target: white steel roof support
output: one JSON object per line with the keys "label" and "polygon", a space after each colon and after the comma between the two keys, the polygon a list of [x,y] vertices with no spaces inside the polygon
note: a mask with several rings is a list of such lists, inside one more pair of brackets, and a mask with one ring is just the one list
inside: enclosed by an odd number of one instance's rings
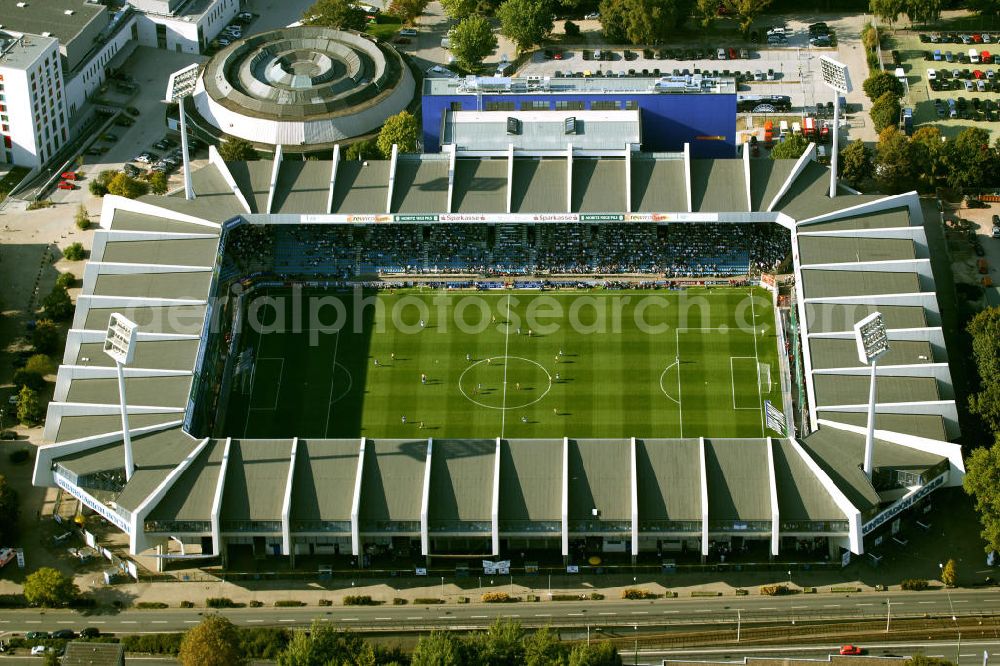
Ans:
{"label": "white steel roof support", "polygon": [[265,212],[269,214],[273,211],[273,202],[276,189],[277,181],[283,157],[282,147],[279,143],[276,147],[269,186],[269,190],[267,202],[267,209]]}
{"label": "white steel roof support", "polygon": [[230,456],[232,438],[227,438],[219,471],[210,517],[213,545],[214,552],[217,556],[222,553],[220,518],[226,477]]}
{"label": "white steel roof support", "polygon": [[775,466],[774,461],[774,445],[772,437],[766,438],[766,446],[768,469],[770,485],[771,521],[772,521],[771,542],[771,555],[776,557],[779,553],[780,541],[780,515],[777,490]]}
{"label": "white steel roof support", "polygon": [[298,442],[298,437],[294,437],[291,444],[289,466],[283,500],[282,511],[282,554],[287,556],[292,554],[292,549],[290,515],[292,502],[292,493]]}
{"label": "white steel roof support", "polygon": [[511,142],[508,146],[507,184],[506,199],[506,213],[510,215],[512,208],[513,171],[514,169],[514,146]]}
{"label": "white steel roof support", "polygon": [[330,179],[327,200],[326,211],[328,214],[333,212],[333,201],[335,190],[338,168],[340,160],[340,144],[334,144]]}
{"label": "white steel roof support", "polygon": [[499,554],[499,511],[501,455],[501,449],[502,445],[501,438],[497,436],[496,441],[494,465],[491,510],[491,554],[495,556]]}
{"label": "white steel roof support", "polygon": [[702,556],[707,557],[709,553],[709,515],[707,477],[706,448],[704,436],[699,438],[700,460],[701,494],[702,532]]}
{"label": "white steel roof support", "polygon": [[637,448],[636,437],[630,438],[630,491],[631,513],[631,553],[633,557],[637,557],[639,553],[639,516],[638,493],[637,468]]}
{"label": "white steel roof support", "polygon": [[632,167],[631,150],[632,144],[626,143],[625,147],[624,162],[625,188],[625,213],[632,213]]}
{"label": "white steel roof support", "polygon": [[365,455],[366,445],[366,438],[362,437],[360,443],[353,496],[352,500],[351,519],[351,527],[352,555],[359,556],[361,551],[360,538],[360,531],[359,516],[361,497]]}
{"label": "white steel roof support", "polygon": [[433,438],[428,438],[421,505],[420,516],[421,555],[430,556],[429,547],[429,526],[428,522],[429,512],[430,492],[432,461]]}
{"label": "white steel roof support", "polygon": [[749,143],[745,143],[742,152],[744,177],[747,201],[747,211],[750,212],[753,210],[753,204],[751,186],[750,150]]}
{"label": "white steel roof support", "polygon": [[692,178],[691,171],[691,163],[690,144],[685,142],[683,151],[684,157],[685,180],[686,190],[686,194],[687,212],[693,212]]}
{"label": "white steel roof support", "polygon": [[452,213],[454,185],[456,168],[456,160],[457,148],[453,143],[445,146],[449,154],[448,182],[447,197],[445,212]]}
{"label": "white steel roof support", "polygon": [[397,144],[393,144],[391,154],[387,195],[385,213],[390,215],[392,212],[392,205],[396,170],[398,162],[398,155],[399,153]]}
{"label": "white steel roof support", "polygon": [[563,442],[563,459],[562,482],[561,511],[561,522],[562,526],[561,541],[561,548],[563,557],[569,557],[569,518],[568,514],[569,502],[568,491],[569,493],[569,459],[568,452],[569,442],[568,437],[564,437]]}
{"label": "white steel roof support", "polygon": [[566,151],[567,167],[566,198],[566,212],[571,214],[572,210],[573,170],[573,148],[572,143],[568,143]]}

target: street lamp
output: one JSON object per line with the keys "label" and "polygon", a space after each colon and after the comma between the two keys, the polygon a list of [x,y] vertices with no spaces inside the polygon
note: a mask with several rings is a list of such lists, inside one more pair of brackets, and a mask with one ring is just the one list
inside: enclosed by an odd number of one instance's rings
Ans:
{"label": "street lamp", "polygon": [[185,113],[184,106],[185,99],[193,94],[199,74],[199,63],[194,63],[171,74],[168,80],[166,102],[178,104],[183,162],[183,171],[186,199],[191,200],[195,198],[191,176]]}
{"label": "street lamp", "polygon": [[104,352],[115,361],[119,392],[125,461],[126,481],[130,480],[135,470],[126,402],[124,367],[132,361],[134,354],[134,345],[137,335],[137,324],[129,320],[119,313],[112,313],[109,319],[108,328],[104,344]]}
{"label": "street lamp", "polygon": [[891,600],[887,600],[887,620],[885,632],[888,634],[890,629],[891,609]]}
{"label": "street lamp", "polygon": [[875,422],[876,386],[876,370],[878,358],[889,351],[890,347],[884,318],[880,312],[874,312],[855,324],[854,328],[859,360],[864,364],[869,364],[871,368],[867,432],[865,444],[864,463],[863,469],[867,477],[871,481]]}
{"label": "street lamp", "polygon": [[840,100],[841,94],[847,94],[851,89],[848,66],[824,55],[820,57],[820,66],[823,83],[834,91],[834,123],[831,156],[831,177],[829,194],[831,198],[836,196],[838,164],[839,130]]}

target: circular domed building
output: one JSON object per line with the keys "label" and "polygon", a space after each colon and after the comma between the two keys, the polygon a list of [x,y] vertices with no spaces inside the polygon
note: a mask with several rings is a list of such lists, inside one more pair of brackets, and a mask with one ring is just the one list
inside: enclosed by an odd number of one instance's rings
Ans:
{"label": "circular domed building", "polygon": [[312,150],[376,130],[390,116],[404,110],[413,98],[415,83],[409,68],[396,51],[357,34],[325,28],[301,26],[281,29],[254,35],[232,43],[208,61],[200,77],[192,101],[202,119],[225,134],[241,137],[258,144],[281,144],[285,151]]}

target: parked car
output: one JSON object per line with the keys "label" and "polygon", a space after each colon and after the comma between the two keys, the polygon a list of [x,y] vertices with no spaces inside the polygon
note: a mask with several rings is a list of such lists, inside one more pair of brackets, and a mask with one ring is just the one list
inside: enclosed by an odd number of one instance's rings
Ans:
{"label": "parked car", "polygon": [[81,638],[95,638],[99,637],[101,633],[99,629],[95,627],[87,627],[82,629],[79,634]]}
{"label": "parked car", "polygon": [[584,18],[587,20],[596,20],[600,18],[600,16],[599,12],[593,12],[585,15]]}
{"label": "parked car", "polygon": [[405,28],[400,30],[398,34],[405,37],[416,37],[417,33],[416,29],[412,28]]}
{"label": "parked car", "polygon": [[76,634],[73,630],[69,629],[60,629],[56,631],[51,633],[51,638],[56,639],[66,639],[68,640],[76,638]]}
{"label": "parked car", "polygon": [[118,126],[130,127],[134,124],[134,120],[126,116],[120,116],[114,120],[114,124]]}
{"label": "parked car", "polygon": [[136,107],[132,106],[128,106],[125,110],[129,114],[133,116],[137,116],[141,113],[140,112]]}
{"label": "parked car", "polygon": [[61,178],[64,180],[74,181],[78,179],[78,174],[74,171],[69,171],[61,173]]}
{"label": "parked car", "polygon": [[42,631],[30,631],[25,634],[25,638],[28,640],[47,639],[50,637],[48,632]]}
{"label": "parked car", "polygon": [[840,648],[839,653],[841,655],[859,655],[863,654],[862,649],[856,646],[852,645],[845,645]]}
{"label": "parked car", "polygon": [[46,646],[42,645],[37,645],[31,648],[31,656],[43,656],[47,650]]}
{"label": "parked car", "polygon": [[73,190],[78,189],[78,186],[71,182],[63,180],[58,183],[57,188],[61,190]]}

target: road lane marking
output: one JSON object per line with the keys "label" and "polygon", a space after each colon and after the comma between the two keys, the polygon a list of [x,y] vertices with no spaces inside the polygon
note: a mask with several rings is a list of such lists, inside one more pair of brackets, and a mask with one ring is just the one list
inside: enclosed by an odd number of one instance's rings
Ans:
{"label": "road lane marking", "polygon": [[279,619],[280,622],[291,623],[297,621],[294,619]]}
{"label": "road lane marking", "polygon": [[151,623],[156,624],[165,624],[168,622],[164,620],[152,620]]}
{"label": "road lane marking", "polygon": [[358,618],[341,618],[341,621],[350,622],[355,621],[359,621]]}
{"label": "road lane marking", "polygon": [[57,621],[57,624],[73,624],[73,622],[71,621],[66,620],[64,621]]}
{"label": "road lane marking", "polygon": [[199,622],[196,620],[185,620],[182,622],[186,623],[191,624],[196,624]]}
{"label": "road lane marking", "polygon": [[385,617],[376,617],[375,620],[380,621],[391,621],[392,619],[393,618]]}
{"label": "road lane marking", "polygon": [[775,607],[762,607],[757,610],[777,610],[777,608]]}
{"label": "road lane marking", "polygon": [[598,614],[602,616],[613,616],[618,614],[615,612],[599,612]]}
{"label": "road lane marking", "polygon": [[577,612],[579,613],[569,613],[566,615],[571,616],[582,616],[585,614],[581,612]]}
{"label": "road lane marking", "polygon": [[485,619],[489,616],[483,615],[471,615],[470,618],[473,619]]}
{"label": "road lane marking", "polygon": [[676,614],[680,612],[681,611],[673,610],[667,610],[662,612],[664,613],[662,614]]}
{"label": "road lane marking", "polygon": [[807,606],[803,606],[799,605],[801,606],[791,606],[790,609],[805,609],[809,607]]}
{"label": "road lane marking", "polygon": [[936,602],[930,601],[919,601],[918,604],[933,604]]}
{"label": "road lane marking", "polygon": [[551,614],[535,614],[535,617],[551,617]]}
{"label": "road lane marking", "polygon": [[827,608],[836,608],[842,606],[839,604],[825,604],[824,607]]}
{"label": "road lane marking", "polygon": [[855,605],[860,606],[872,606],[875,604],[871,603],[858,603]]}
{"label": "road lane marking", "polygon": [[630,612],[630,614],[635,615],[644,615],[648,614],[648,612],[642,611],[632,611],[634,612]]}
{"label": "road lane marking", "polygon": [[969,601],[967,600],[955,600],[954,602],[955,604],[964,603],[969,603]]}
{"label": "road lane marking", "polygon": [[518,614],[504,614],[506,615],[502,615],[502,617],[513,618],[518,618],[521,616]]}
{"label": "road lane marking", "polygon": [[138,624],[138,622],[137,621],[123,620],[122,619],[121,624]]}
{"label": "road lane marking", "polygon": [[263,621],[264,620],[256,619],[250,619],[246,621],[249,623],[262,623]]}
{"label": "road lane marking", "polygon": [[419,616],[411,616],[406,618],[408,620],[416,620],[423,619]]}

